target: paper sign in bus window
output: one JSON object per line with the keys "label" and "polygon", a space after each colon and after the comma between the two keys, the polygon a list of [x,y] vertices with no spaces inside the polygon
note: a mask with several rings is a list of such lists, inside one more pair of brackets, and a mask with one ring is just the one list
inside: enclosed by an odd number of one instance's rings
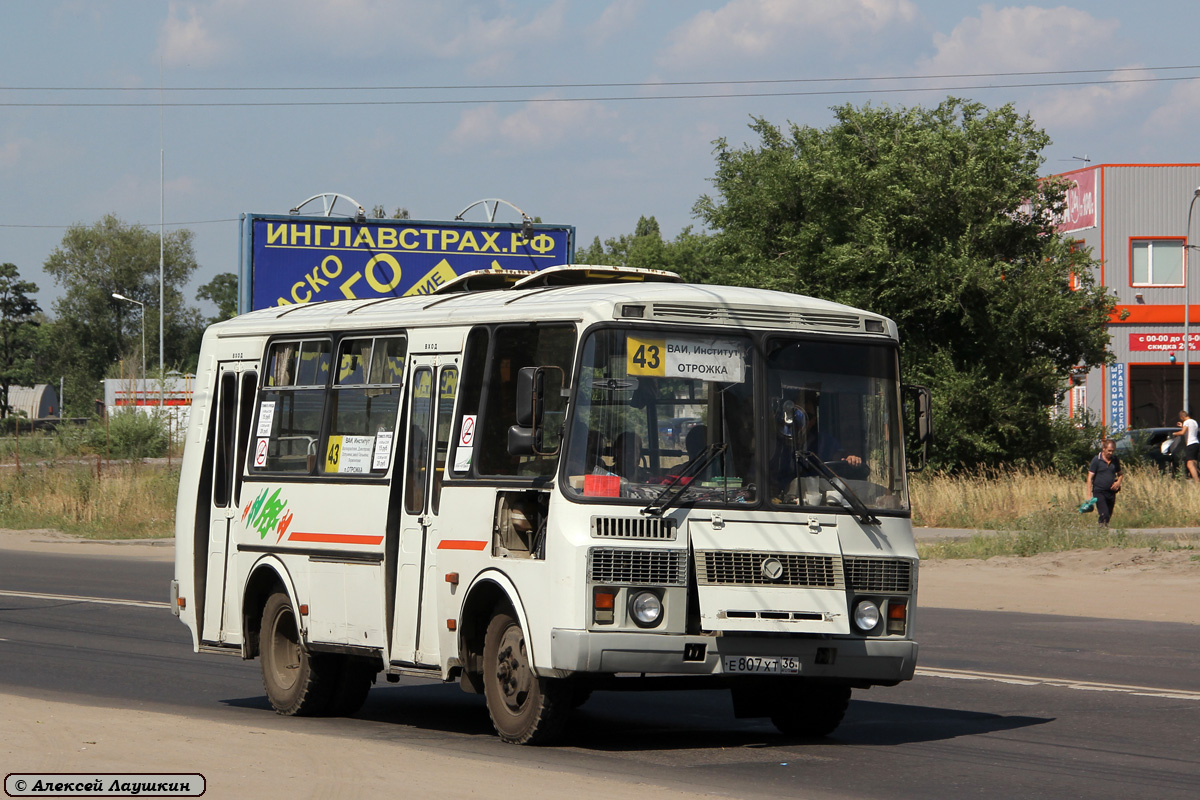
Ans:
{"label": "paper sign in bus window", "polygon": [[386,470],[390,460],[394,436],[394,432],[390,431],[378,431],[375,437],[374,458],[372,465],[372,469],[376,471]]}
{"label": "paper sign in bus window", "polygon": [[270,437],[275,409],[275,401],[265,401],[260,404],[260,409],[258,425],[256,433],[257,437]]}
{"label": "paper sign in bus window", "polygon": [[375,438],[370,436],[329,436],[325,461],[325,473],[361,474],[370,471]]}
{"label": "paper sign in bus window", "polygon": [[458,441],[456,445],[455,456],[453,464],[453,472],[466,472],[470,470],[472,460],[473,448],[477,415],[463,415]]}
{"label": "paper sign in bus window", "polygon": [[744,345],[739,341],[726,339],[681,337],[667,337],[659,339],[631,335],[627,337],[626,371],[628,375],[655,377],[687,378],[741,384],[745,379]]}

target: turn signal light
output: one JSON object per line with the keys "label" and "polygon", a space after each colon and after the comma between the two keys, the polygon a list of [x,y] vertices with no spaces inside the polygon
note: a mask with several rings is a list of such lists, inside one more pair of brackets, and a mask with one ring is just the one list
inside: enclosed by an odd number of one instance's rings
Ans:
{"label": "turn signal light", "polygon": [[445,575],[445,581],[452,586],[456,586],[459,582],[459,574],[456,572],[450,572]]}
{"label": "turn signal light", "polygon": [[887,634],[904,634],[906,629],[907,602],[903,600],[893,600],[888,602],[887,613]]}
{"label": "turn signal light", "polygon": [[607,589],[597,589],[594,593],[594,622],[602,624],[612,624],[615,619],[615,615],[614,611],[616,594],[615,590]]}
{"label": "turn signal light", "polygon": [[186,597],[177,597],[177,604],[180,609],[186,609]]}

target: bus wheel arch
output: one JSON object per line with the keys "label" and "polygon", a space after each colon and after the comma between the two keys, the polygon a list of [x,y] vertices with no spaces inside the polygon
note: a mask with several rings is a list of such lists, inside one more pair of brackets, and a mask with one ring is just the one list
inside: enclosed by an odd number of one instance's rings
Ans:
{"label": "bus wheel arch", "polygon": [[298,607],[295,590],[281,564],[275,563],[273,559],[264,559],[252,568],[243,591],[242,609],[244,640],[243,659],[253,659],[261,654],[261,624],[263,612],[270,597],[274,594],[282,592],[287,595],[294,607]]}
{"label": "bus wheel arch", "polygon": [[500,574],[494,573],[480,576],[469,588],[460,613],[458,643],[462,672],[459,683],[465,692],[483,694],[483,662],[486,631],[493,616],[502,611],[509,613],[524,623],[524,616],[514,599],[515,590]]}

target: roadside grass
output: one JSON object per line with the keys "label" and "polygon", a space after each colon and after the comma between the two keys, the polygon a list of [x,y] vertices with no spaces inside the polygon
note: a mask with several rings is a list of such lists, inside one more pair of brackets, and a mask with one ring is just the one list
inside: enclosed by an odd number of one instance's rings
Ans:
{"label": "roadside grass", "polygon": [[999,555],[1020,556],[1077,549],[1146,548],[1153,550],[1200,550],[1200,538],[1187,534],[1129,534],[1127,529],[1200,528],[1200,489],[1189,482],[1164,475],[1151,468],[1128,467],[1109,529],[1098,529],[1095,512],[1080,514],[1077,507],[1088,497],[1084,478],[1068,478],[1052,472],[1026,470],[998,471],[961,475],[932,474],[915,476],[911,488],[915,526],[972,529],[981,532],[971,537],[917,545],[922,558],[988,558]]}
{"label": "roadside grass", "polygon": [[14,465],[0,466],[0,527],[15,529],[55,529],[89,538],[122,539],[168,537],[173,534],[179,471],[164,465],[135,462],[107,462],[89,459],[39,463],[18,468]]}

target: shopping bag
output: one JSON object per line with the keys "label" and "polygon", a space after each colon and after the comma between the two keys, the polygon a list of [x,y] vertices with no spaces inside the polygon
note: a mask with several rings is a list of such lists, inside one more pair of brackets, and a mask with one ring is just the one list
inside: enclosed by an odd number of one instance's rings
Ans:
{"label": "shopping bag", "polygon": [[1094,511],[1097,501],[1096,497],[1092,497],[1080,505],[1078,509],[1078,513],[1086,513]]}

